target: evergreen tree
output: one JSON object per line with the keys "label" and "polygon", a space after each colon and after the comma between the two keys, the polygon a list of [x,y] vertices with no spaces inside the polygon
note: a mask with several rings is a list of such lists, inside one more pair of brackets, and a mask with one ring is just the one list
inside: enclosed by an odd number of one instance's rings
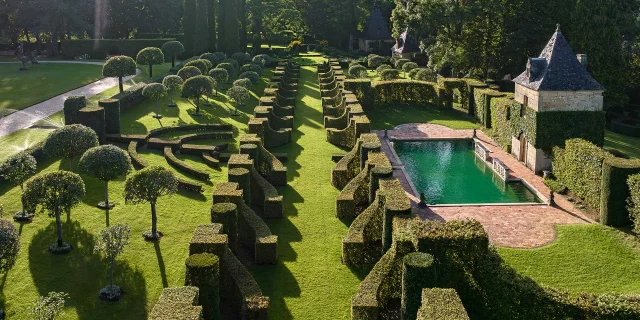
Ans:
{"label": "evergreen tree", "polygon": [[184,13],[182,23],[184,35],[184,43],[185,51],[188,56],[193,56],[194,50],[194,44],[196,32],[196,0],[184,0],[184,8],[183,6]]}
{"label": "evergreen tree", "polygon": [[208,51],[213,52],[217,51],[216,18],[217,0],[208,0],[207,9],[208,7],[208,42],[207,40],[208,46]]}
{"label": "evergreen tree", "polygon": [[242,52],[246,51],[248,41],[247,40],[247,5],[246,0],[237,0],[237,13],[239,28],[239,47]]}
{"label": "evergreen tree", "polygon": [[218,50],[226,53],[230,55],[240,50],[239,33],[239,25],[237,9],[237,0],[220,0],[219,21],[218,25],[219,29],[219,43]]}
{"label": "evergreen tree", "polygon": [[194,55],[200,55],[207,52],[208,46],[208,37],[209,39],[208,30],[209,27],[208,18],[209,15],[207,6],[208,8],[207,2],[210,0],[196,0],[196,26],[194,42]]}

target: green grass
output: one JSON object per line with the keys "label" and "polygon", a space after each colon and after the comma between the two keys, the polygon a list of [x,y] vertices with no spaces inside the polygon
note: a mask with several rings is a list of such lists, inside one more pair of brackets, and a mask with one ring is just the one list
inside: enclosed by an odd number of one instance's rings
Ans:
{"label": "green grass", "polygon": [[430,123],[442,125],[455,129],[467,129],[480,128],[480,125],[476,123],[473,119],[461,112],[453,109],[440,109],[430,106],[426,107],[417,105],[403,105],[390,108],[385,107],[365,110],[365,111],[371,122],[372,129],[378,130],[387,129],[393,129],[395,126],[408,123]]}
{"label": "green grass", "polygon": [[101,71],[102,67],[97,65],[66,64],[47,63],[34,66],[27,71],[19,71],[20,64],[0,64],[0,103],[0,116],[2,116],[28,107],[63,93],[85,85],[102,78]]}
{"label": "green grass", "polygon": [[535,249],[516,249],[498,248],[499,252],[506,262],[522,274],[532,278],[541,284],[563,289],[573,293],[582,292],[604,293],[608,292],[625,293],[640,293],[640,253],[632,245],[634,241],[637,246],[637,239],[633,240],[626,239],[621,231],[597,224],[585,225],[557,226],[558,238],[551,245]]}
{"label": "green grass", "polygon": [[627,136],[616,133],[610,131],[606,131],[605,136],[605,142],[604,147],[607,149],[615,149],[620,151],[624,153],[633,158],[640,159],[640,138]]}

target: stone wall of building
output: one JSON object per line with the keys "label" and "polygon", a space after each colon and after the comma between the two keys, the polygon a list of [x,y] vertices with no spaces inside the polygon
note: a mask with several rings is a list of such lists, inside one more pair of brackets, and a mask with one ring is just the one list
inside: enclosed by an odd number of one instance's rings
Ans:
{"label": "stone wall of building", "polygon": [[537,112],[552,111],[599,111],[603,110],[603,100],[602,91],[536,91],[517,84],[516,83],[515,100],[520,103],[524,103],[524,97],[528,96],[528,106]]}

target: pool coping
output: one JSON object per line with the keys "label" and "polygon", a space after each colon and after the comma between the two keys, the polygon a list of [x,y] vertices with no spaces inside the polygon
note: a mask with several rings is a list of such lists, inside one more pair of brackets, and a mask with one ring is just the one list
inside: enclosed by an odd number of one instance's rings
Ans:
{"label": "pool coping", "polygon": [[[482,143],[480,140],[475,137],[458,137],[444,138],[446,137],[430,138],[426,137],[420,138],[393,138],[388,136],[381,139],[382,143],[385,143],[390,151],[392,158],[392,168],[395,170],[399,170],[407,182],[411,190],[404,190],[411,193],[414,197],[419,198],[419,193],[412,180],[406,171],[404,165],[397,154],[392,144],[393,141],[411,142],[428,141],[433,141],[470,140]],[[524,179],[509,179],[507,183],[514,182],[520,182],[537,197],[542,201],[541,203],[533,202],[503,203],[475,203],[469,204],[465,203],[461,204],[427,204],[427,207],[462,207],[485,206],[549,206],[549,199]],[[482,160],[487,166],[491,168],[491,164],[486,161]],[[491,149],[485,146],[488,150],[492,153]],[[418,206],[417,205],[412,202],[412,205]]]}

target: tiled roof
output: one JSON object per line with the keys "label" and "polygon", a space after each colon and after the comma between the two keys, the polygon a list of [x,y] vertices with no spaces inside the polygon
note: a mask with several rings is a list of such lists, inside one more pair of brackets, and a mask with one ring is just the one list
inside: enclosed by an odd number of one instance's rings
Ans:
{"label": "tiled roof", "polygon": [[538,59],[530,59],[529,63],[531,72],[526,71],[513,80],[514,82],[537,91],[596,91],[605,90],[588,72],[584,66],[579,61],[565,38],[558,28],[540,55]]}

